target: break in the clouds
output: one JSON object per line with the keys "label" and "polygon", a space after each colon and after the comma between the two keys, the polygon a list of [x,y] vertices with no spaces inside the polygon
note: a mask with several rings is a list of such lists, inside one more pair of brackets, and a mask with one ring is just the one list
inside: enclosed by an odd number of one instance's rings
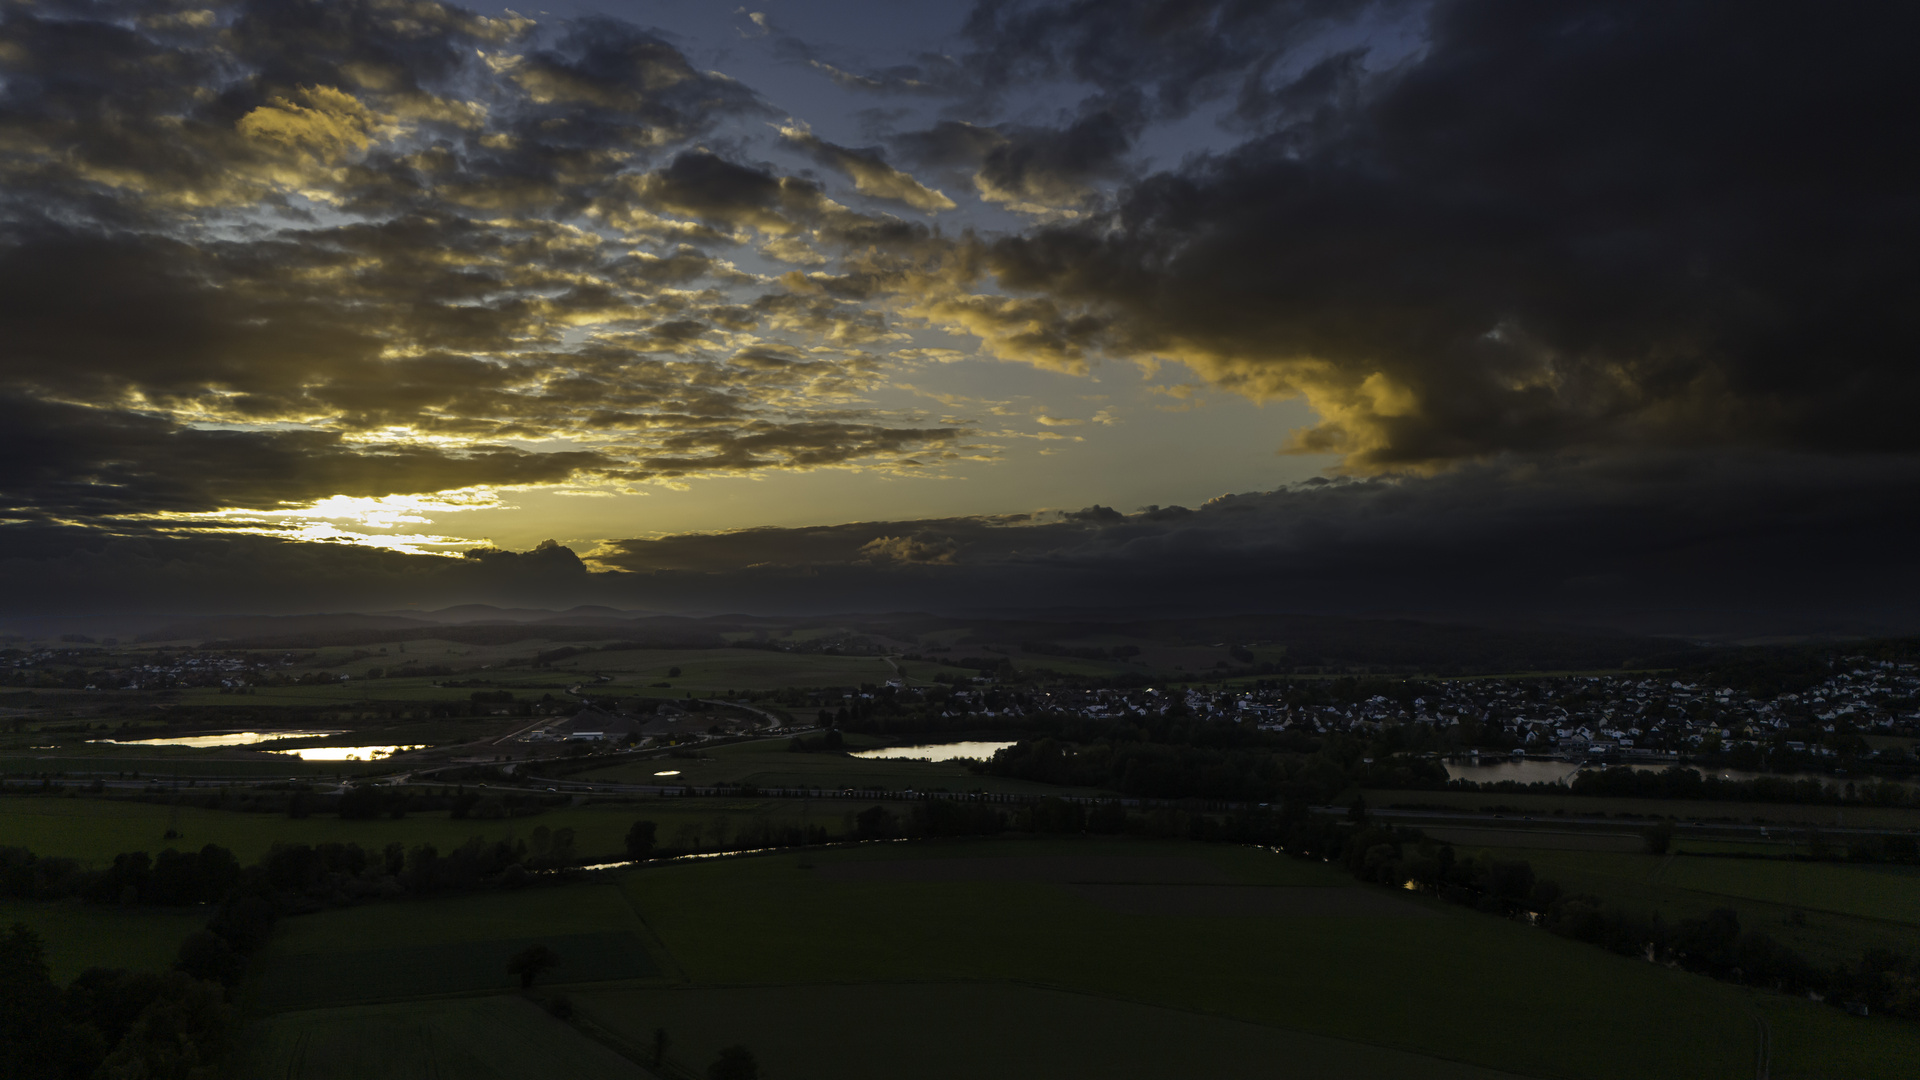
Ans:
{"label": "break in the clouds", "polygon": [[1063,513],[875,521],[812,527],[773,527],[612,542],[587,553],[548,543],[526,553],[475,551],[460,559],[435,559],[335,545],[210,536],[109,538],[92,529],[8,526],[0,573],[14,615],[99,611],[195,613],[432,608],[467,602],[558,608],[581,604],[652,611],[798,613],[917,610],[956,612],[1045,608],[1127,617],[1155,613],[1286,611],[1593,625],[1678,634],[1879,633],[1920,625],[1920,575],[1910,540],[1920,524],[1920,461],[1890,458],[1868,463],[1800,455],[1665,453],[1558,463],[1472,465],[1414,485],[1385,479],[1319,481],[1281,490],[1129,512],[1098,505]]}
{"label": "break in the clouds", "polygon": [[[1492,544],[1511,533],[1503,490],[1568,522],[1662,518],[1672,498],[1647,460],[1752,491],[1831,489],[1824,511],[1843,519],[1920,450],[1915,197],[1910,162],[1920,80],[1904,52],[1920,21],[1911,4],[1658,3],[983,0],[898,49],[839,47],[794,15],[747,13],[734,40],[707,43],[621,16],[530,17],[422,0],[0,0],[0,512],[33,560],[49,536],[164,544],[218,532],[317,537],[303,508],[384,507],[338,539],[451,551],[484,539],[435,516],[543,490],[602,496],[579,574],[751,576],[741,566],[808,566],[850,582],[1015,581],[1036,598],[1121,548],[1178,564],[1184,550],[1258,550],[1292,568],[1319,566],[1300,521],[1343,535],[1399,499]],[[1191,503],[1191,516],[1068,517],[1009,499],[980,516],[1013,474],[1179,432],[1207,398],[1305,404],[1306,420],[1246,428],[1245,460],[1290,456],[1365,484]],[[930,490],[908,527],[875,506],[784,505],[777,530],[699,530],[643,513],[649,491],[707,491],[744,477],[777,491],[827,469]],[[1751,498],[1725,512],[1759,530],[1784,520]],[[402,518],[423,528],[414,544],[375,536]],[[1095,478],[1066,507],[1113,501]],[[1571,494],[1557,504],[1530,477],[1552,477]],[[819,91],[775,99],[797,72]],[[1059,423],[1097,411],[1105,435]]]}

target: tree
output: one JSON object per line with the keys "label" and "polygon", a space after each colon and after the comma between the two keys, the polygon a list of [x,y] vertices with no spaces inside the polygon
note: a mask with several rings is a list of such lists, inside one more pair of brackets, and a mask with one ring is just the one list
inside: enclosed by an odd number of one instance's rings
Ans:
{"label": "tree", "polygon": [[535,944],[516,954],[510,961],[508,967],[509,973],[519,977],[522,989],[530,989],[537,977],[560,963],[560,956],[545,944]]}
{"label": "tree", "polygon": [[17,922],[0,939],[0,1069],[7,1077],[34,1078],[59,1076],[60,1020],[59,991],[51,978],[40,934]]}
{"label": "tree", "polygon": [[751,1052],[740,1044],[724,1048],[708,1069],[708,1080],[759,1080],[757,1063]]}
{"label": "tree", "polygon": [[629,858],[635,860],[645,859],[653,852],[656,843],[657,827],[655,822],[648,820],[636,820],[626,834],[625,847]]}

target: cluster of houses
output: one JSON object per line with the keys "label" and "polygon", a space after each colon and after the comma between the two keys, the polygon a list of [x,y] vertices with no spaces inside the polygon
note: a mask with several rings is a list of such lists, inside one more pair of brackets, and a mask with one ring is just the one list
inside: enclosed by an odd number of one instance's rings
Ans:
{"label": "cluster of houses", "polygon": [[1442,729],[1471,724],[1479,743],[1572,755],[1657,756],[1691,752],[1778,747],[1814,756],[1883,751],[1905,753],[1896,745],[1875,745],[1868,737],[1920,737],[1920,665],[1856,659],[1837,668],[1816,687],[1768,696],[1662,677],[1594,676],[1555,678],[1456,680],[1424,684],[1410,701],[1377,696],[1350,704],[1305,704],[1285,690],[1245,691],[1229,695],[1188,692],[1187,704],[1195,710],[1277,730],[1297,727],[1319,732],[1366,730],[1397,724],[1418,724]]}
{"label": "cluster of houses", "polygon": [[994,687],[957,688],[938,705],[943,718],[1068,712],[1097,720],[1162,715],[1179,703],[1196,715],[1278,731],[1293,729],[1317,733],[1364,732],[1407,723],[1441,731],[1463,726],[1467,744],[1568,757],[1663,757],[1725,750],[1782,748],[1811,756],[1877,753],[1892,757],[1907,753],[1900,740],[1920,737],[1920,664],[1854,658],[1841,661],[1817,686],[1772,695],[1654,675],[1621,675],[1462,679],[1408,683],[1406,693],[1336,703],[1296,681],[1256,689],[1156,688],[1016,691]]}

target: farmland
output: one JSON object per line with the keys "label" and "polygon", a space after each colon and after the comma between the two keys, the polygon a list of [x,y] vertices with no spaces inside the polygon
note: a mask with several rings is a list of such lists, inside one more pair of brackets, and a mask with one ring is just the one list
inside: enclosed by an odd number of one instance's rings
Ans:
{"label": "farmland", "polygon": [[[275,844],[355,843],[372,851],[390,843],[435,845],[444,852],[476,837],[486,841],[526,839],[534,828],[575,829],[575,849],[583,855],[613,855],[622,851],[624,835],[636,818],[656,821],[661,841],[698,848],[725,841],[745,823],[818,824],[838,833],[847,812],[870,805],[830,800],[760,800],[660,798],[552,809],[533,816],[495,820],[453,819],[445,811],[411,814],[399,819],[346,820],[331,814],[292,819],[282,815],[132,801],[71,798],[9,797],[0,801],[0,834],[7,843],[45,854],[61,854],[95,867],[124,851],[198,848],[210,843],[231,849],[245,864],[255,861]],[[169,829],[179,836],[164,838]]]}
{"label": "farmland", "polygon": [[309,1080],[334,1077],[373,1080],[426,1077],[457,1077],[463,1080],[648,1080],[648,1074],[615,1052],[587,1038],[525,999],[509,996],[475,998],[327,1009],[277,1016],[251,1033],[241,1053],[242,1075],[268,1080]]}
{"label": "farmland", "polygon": [[[585,1017],[629,1046],[643,1045],[654,1027],[668,1027],[682,1064],[695,1070],[716,1045],[750,1041],[772,1076],[897,1075],[921,1061],[914,1048],[972,1045],[926,1075],[966,1075],[969,1061],[1008,1077],[1056,1076],[1064,1053],[1138,1074],[1154,1063],[1177,1072],[1188,1063],[1125,1051],[1203,1038],[1207,1075],[1254,1075],[1278,1053],[1320,1063],[1316,1075],[1523,1076],[1743,1077],[1751,1072],[1754,1024],[1741,992],[1413,896],[1361,888],[1331,869],[1250,849],[1139,841],[1009,841],[886,845],[652,867],[621,874],[617,887],[592,885],[324,913],[294,919],[268,951],[261,1000],[274,1000],[272,965],[341,950],[368,998],[421,963],[422,948],[450,940],[522,942],[534,931],[560,941],[591,934],[624,934],[644,944],[661,974],[565,988]],[[1639,1030],[1688,1032],[1683,1044],[1616,1040],[1589,1022],[1601,1009]],[[1055,1045],[1044,1036],[1052,1021],[1132,1033],[1111,1046],[1092,1036]],[[858,1047],[816,1037],[824,1017],[870,1019]],[[1267,914],[1206,914],[1247,891],[1280,898]],[[1484,1025],[1483,1016],[1504,1010],[1530,1017],[1523,1027]],[[309,1023],[298,1013],[274,1019],[273,1030]],[[1324,914],[1326,890],[1349,896]],[[474,971],[477,990],[498,973]]]}
{"label": "farmland", "polygon": [[1477,811],[1490,808],[1528,814],[1594,816],[1609,815],[1626,819],[1668,817],[1688,821],[1719,821],[1806,826],[1855,826],[1898,829],[1920,829],[1920,809],[1893,807],[1851,806],[1840,808],[1816,805],[1573,795],[1569,793],[1364,790],[1368,805],[1385,808],[1400,805]]}
{"label": "farmland", "polygon": [[1631,910],[1659,914],[1670,923],[1724,907],[1736,910],[1743,926],[1758,929],[1821,963],[1852,962],[1867,948],[1893,948],[1908,952],[1920,947],[1920,905],[1915,904],[1920,878],[1911,867],[1714,857],[1699,855],[1658,856],[1634,852],[1502,847],[1500,858],[1526,858],[1540,876],[1552,879],[1569,891],[1592,894]]}

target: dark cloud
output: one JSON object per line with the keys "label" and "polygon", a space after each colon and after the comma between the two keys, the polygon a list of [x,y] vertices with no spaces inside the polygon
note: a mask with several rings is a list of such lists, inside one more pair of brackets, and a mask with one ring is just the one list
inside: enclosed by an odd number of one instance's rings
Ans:
{"label": "dark cloud", "polygon": [[983,199],[1017,208],[1039,210],[1083,204],[1095,193],[1097,182],[1126,176],[1126,158],[1145,121],[1135,100],[1091,104],[1080,117],[1058,128],[1015,124],[985,126],[947,119],[926,130],[906,132],[890,137],[889,143],[909,159],[929,167],[951,169],[968,176]]}
{"label": "dark cloud", "polygon": [[955,209],[955,203],[941,192],[927,188],[910,175],[889,165],[879,148],[854,149],[828,142],[804,129],[790,127],[783,130],[783,138],[791,145],[801,150],[823,165],[852,179],[860,193],[873,197],[902,202],[916,209],[931,212]]}
{"label": "dark cloud", "polygon": [[1889,134],[1915,128],[1920,79],[1897,45],[1920,27],[1916,8],[1897,4],[1855,4],[1817,17],[1796,5],[1537,4],[1463,0],[1435,5],[1426,51],[1354,92],[1351,66],[1308,71],[1296,96],[1278,95],[1266,134],[1131,187],[1108,214],[1001,240],[991,256],[998,283],[1099,323],[1102,352],[1183,360],[1218,383],[1259,398],[1304,395],[1324,419],[1295,448],[1343,454],[1351,469],[1429,469],[1498,452],[1620,445],[1759,444],[1839,451],[1911,450],[1920,430],[1903,418],[1920,391],[1911,307],[1920,277],[1907,253],[1920,240],[1905,143]]}
{"label": "dark cloud", "polygon": [[[18,514],[104,516],[266,506],[336,495],[559,481],[579,474],[632,481],[716,471],[892,463],[954,437],[863,411],[855,399],[882,375],[867,346],[889,338],[885,313],[809,289],[804,296],[733,267],[714,251],[752,241],[770,258],[812,267],[838,247],[911,244],[913,225],[836,206],[813,181],[780,175],[692,144],[725,120],[771,115],[751,89],[693,64],[662,35],[602,17],[541,26],[513,15],[490,19],[441,2],[234,0],[204,8],[167,4],[0,3],[0,381],[20,453],[7,494]],[[857,182],[889,182],[879,161],[820,143],[820,153],[843,152]],[[766,364],[795,335],[812,344],[803,364]],[[883,197],[914,196],[912,178],[895,172]],[[506,448],[500,440],[549,441],[540,450]]]}
{"label": "dark cloud", "polygon": [[583,452],[535,454],[480,443],[455,451],[405,444],[346,445],[338,432],[203,430],[136,413],[89,408],[20,397],[0,397],[0,517],[84,521],[120,528],[142,528],[117,519],[164,513],[200,514],[228,508],[273,509],[337,495],[372,497],[469,487],[561,482],[580,470],[609,468],[613,463],[599,454]]}
{"label": "dark cloud", "polygon": [[[1274,492],[1222,497],[1197,508],[1159,507],[1126,514],[1104,507],[1053,515],[863,523],[811,529],[764,529],[617,542],[594,559],[654,579],[637,597],[762,610],[892,606],[943,609],[1077,605],[1145,611],[1302,611],[1343,614],[1396,613],[1469,620],[1566,620],[1679,633],[1817,627],[1885,630],[1920,626],[1920,568],[1907,537],[1920,521],[1920,459],[1890,458],[1873,461],[1772,455],[1663,454],[1576,462],[1506,461],[1422,479],[1315,482]],[[891,548],[920,558],[876,558]]]}
{"label": "dark cloud", "polygon": [[1089,86],[1106,95],[1142,95],[1144,105],[1159,119],[1181,119],[1201,104],[1234,92],[1251,71],[1256,76],[1334,29],[1365,22],[1385,23],[1411,5],[1390,0],[1179,0],[1069,0],[1065,2],[983,0],[975,5],[963,32],[973,47],[964,62],[984,94],[996,95],[1011,87],[1039,81],[1061,80]]}
{"label": "dark cloud", "polygon": [[1459,621],[1581,623],[1678,634],[1882,633],[1920,628],[1920,570],[1910,540],[1920,520],[1920,460],[1696,453],[1569,461],[1504,461],[1426,478],[1320,481],[1272,492],[1222,497],[1199,507],[937,519],[684,535],[609,543],[579,567],[570,552],[430,558],[335,545],[238,538],[109,537],[98,530],[0,526],[0,581],[15,613],[360,610],[468,602],[517,603],[556,608],[582,603],[685,612],[966,611],[1067,606],[1138,615],[1241,611],[1414,616]]}

